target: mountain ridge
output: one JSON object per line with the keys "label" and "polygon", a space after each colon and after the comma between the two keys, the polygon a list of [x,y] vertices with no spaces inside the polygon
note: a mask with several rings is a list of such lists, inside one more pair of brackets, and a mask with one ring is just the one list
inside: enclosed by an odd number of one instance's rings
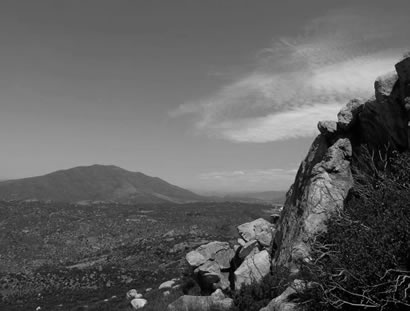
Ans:
{"label": "mountain ridge", "polygon": [[43,175],[18,179],[0,181],[0,199],[7,200],[25,200],[30,199],[60,201],[62,202],[91,201],[115,201],[123,203],[158,203],[165,202],[182,203],[205,200],[203,197],[190,191],[169,183],[158,177],[152,177],[140,172],[132,172],[114,165],[107,165],[95,164],[88,166],[79,166],[68,169],[60,170]]}

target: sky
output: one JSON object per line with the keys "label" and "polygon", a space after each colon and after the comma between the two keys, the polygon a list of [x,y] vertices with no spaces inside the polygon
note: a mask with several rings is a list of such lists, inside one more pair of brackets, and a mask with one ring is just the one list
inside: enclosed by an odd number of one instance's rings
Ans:
{"label": "sky", "polygon": [[171,183],[200,192],[221,192],[287,190],[317,131],[316,125],[319,120],[334,120],[339,109],[352,98],[366,98],[372,95],[375,77],[394,70],[394,65],[410,49],[409,20],[410,1],[332,1],[312,0],[308,1],[178,0],[169,1],[117,0],[0,0],[0,180],[42,175],[56,170],[91,164],[108,164],[162,178]]}

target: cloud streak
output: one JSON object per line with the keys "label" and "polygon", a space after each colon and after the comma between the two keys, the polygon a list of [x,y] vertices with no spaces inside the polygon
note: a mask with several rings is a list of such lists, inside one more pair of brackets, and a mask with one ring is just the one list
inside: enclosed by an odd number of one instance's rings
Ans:
{"label": "cloud streak", "polygon": [[[372,16],[362,12],[345,10],[330,13],[313,21],[305,28],[304,33],[297,38],[280,38],[271,47],[261,50],[258,54],[258,61],[253,71],[224,86],[216,93],[197,101],[183,104],[177,110],[172,112],[172,116],[189,115],[195,117],[195,126],[198,131],[217,137],[236,142],[254,142],[258,143],[285,140],[300,137],[312,136],[317,132],[316,125],[320,119],[334,119],[338,110],[352,98],[367,98],[373,93],[373,83],[376,77],[394,69],[393,65],[410,46],[409,39],[398,30],[409,28],[410,23],[406,17],[399,14],[391,15],[374,12]],[[380,15],[380,19],[375,19],[375,14]]]}

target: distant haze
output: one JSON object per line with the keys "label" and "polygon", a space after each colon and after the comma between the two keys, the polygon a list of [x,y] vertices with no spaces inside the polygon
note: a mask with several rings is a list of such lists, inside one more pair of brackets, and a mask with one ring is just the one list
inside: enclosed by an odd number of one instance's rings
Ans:
{"label": "distant haze", "polygon": [[272,190],[286,190],[293,181],[297,168],[317,132],[316,123],[321,119],[334,119],[338,109],[352,97],[366,97],[371,95],[374,77],[394,69],[393,65],[410,47],[410,20],[408,16],[410,2],[370,0],[357,1],[293,0],[284,1],[211,0],[135,1],[121,0],[4,0],[0,12],[0,164],[0,179],[29,177],[82,165],[109,164],[161,178],[181,187],[198,191],[253,192]]}

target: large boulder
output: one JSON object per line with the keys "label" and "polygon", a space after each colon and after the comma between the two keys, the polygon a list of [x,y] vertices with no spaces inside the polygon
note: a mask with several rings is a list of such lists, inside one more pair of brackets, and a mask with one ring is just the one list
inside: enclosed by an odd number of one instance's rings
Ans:
{"label": "large boulder", "polygon": [[375,83],[375,96],[364,104],[361,112],[359,116],[360,131],[356,135],[361,137],[361,142],[365,143],[378,149],[384,149],[386,148],[404,150],[409,147],[408,140],[408,121],[409,117],[405,108],[404,98],[410,95],[410,91],[408,86],[410,77],[407,70],[410,62],[410,58],[404,60],[396,65],[397,75],[393,73],[378,77]]}
{"label": "large boulder", "polygon": [[209,260],[214,261],[218,264],[221,269],[230,269],[230,263],[235,254],[234,250],[230,246],[228,242],[222,242],[214,241],[199,247],[195,250],[190,252],[186,255],[186,259],[188,263],[191,267],[195,268],[203,264]]}
{"label": "large boulder", "polygon": [[230,311],[233,305],[233,300],[230,298],[225,298],[224,294],[219,293],[218,294],[209,296],[192,296],[186,295],[182,296],[172,303],[167,307],[167,311]]}
{"label": "large boulder", "polygon": [[235,289],[238,290],[244,285],[247,285],[260,282],[266,275],[270,273],[270,266],[271,268],[270,258],[269,254],[267,250],[262,251],[251,256],[248,256],[234,273],[235,279]]}
{"label": "large boulder", "polygon": [[338,129],[344,131],[351,129],[356,122],[357,118],[363,107],[363,104],[361,100],[357,99],[352,99],[354,100],[349,101],[339,112],[337,116],[338,117],[337,126]]}
{"label": "large boulder", "polygon": [[337,122],[335,121],[319,121],[317,126],[321,134],[326,135],[324,136],[330,137],[334,136],[337,132]]}
{"label": "large boulder", "polygon": [[260,218],[251,222],[245,223],[237,227],[240,236],[247,242],[254,240],[258,241],[261,245],[268,248],[271,244],[274,227],[270,222],[262,218]]}
{"label": "large boulder", "polygon": [[398,75],[394,72],[392,72],[378,77],[376,80],[374,84],[375,92],[375,98],[378,100],[383,100],[383,97],[390,96],[398,80]]}

